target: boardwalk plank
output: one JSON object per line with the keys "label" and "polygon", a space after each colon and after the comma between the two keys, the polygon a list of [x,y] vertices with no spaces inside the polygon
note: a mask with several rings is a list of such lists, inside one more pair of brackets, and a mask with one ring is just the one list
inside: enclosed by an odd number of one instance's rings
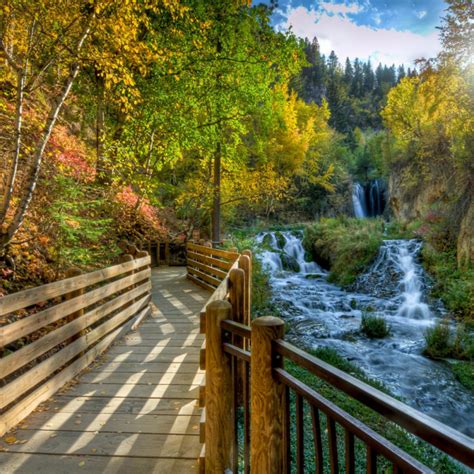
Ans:
{"label": "boardwalk plank", "polygon": [[54,455],[30,454],[17,454],[13,456],[6,453],[0,453],[0,465],[5,473],[38,474],[82,474],[86,473],[121,474],[169,474],[197,472],[198,468],[197,461],[193,460],[147,458],[115,457],[92,456]]}
{"label": "boardwalk plank", "polygon": [[[134,433],[163,434],[199,434],[199,416],[182,415],[184,416],[151,414],[141,415],[117,413],[111,414],[93,414],[87,413],[83,414],[65,413],[60,412],[55,414],[42,412],[32,414],[27,423],[21,424],[28,430],[59,431],[105,432]],[[16,436],[21,436],[22,431],[18,431]]]}
{"label": "boardwalk plank", "polygon": [[95,455],[110,456],[161,457],[187,459],[197,459],[201,448],[198,435],[175,435],[171,434],[161,435],[157,434],[125,433],[101,433],[69,431],[17,430],[16,437],[21,443],[9,445],[0,440],[0,447],[8,448],[11,453],[15,452],[49,454],[68,454],[87,455],[95,448]]}
{"label": "boardwalk plank", "polygon": [[97,413],[110,414],[129,413],[137,415],[152,414],[187,415],[198,415],[200,411],[195,400],[185,399],[162,399],[156,398],[147,400],[130,397],[123,399],[118,398],[78,397],[74,398],[62,396],[58,396],[53,400],[48,402],[47,406],[50,412],[73,413]]}
{"label": "boardwalk plank", "polygon": [[107,384],[95,384],[81,383],[64,393],[65,395],[72,396],[106,397],[125,398],[129,396],[136,398],[177,398],[196,399],[198,396],[198,385],[194,385],[190,387],[178,385],[137,385]]}
{"label": "boardwalk plank", "polygon": [[142,384],[146,385],[157,384],[190,385],[199,385],[204,377],[204,373],[188,373],[158,372],[152,373],[144,372],[140,373],[112,372],[104,372],[99,370],[86,373],[81,377],[81,381],[91,384],[128,384],[137,385]]}

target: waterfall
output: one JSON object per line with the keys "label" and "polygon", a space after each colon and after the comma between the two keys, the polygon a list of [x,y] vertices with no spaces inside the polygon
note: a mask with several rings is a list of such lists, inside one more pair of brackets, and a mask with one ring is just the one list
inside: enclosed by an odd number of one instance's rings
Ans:
{"label": "waterfall", "polygon": [[413,319],[430,319],[431,315],[427,304],[423,302],[424,272],[417,260],[422,245],[420,241],[414,240],[385,240],[380,248],[378,256],[367,272],[360,276],[354,285],[355,290],[379,296],[396,298],[398,305],[397,316]]}
{"label": "waterfall", "polygon": [[413,256],[418,254],[421,247],[421,243],[415,246],[414,252],[409,249],[406,241],[394,241],[397,242],[403,242],[398,247],[398,264],[403,274],[401,285],[403,292],[402,296],[404,300],[398,311],[399,315],[407,318],[426,319],[430,318],[431,314],[427,304],[422,301],[422,282],[419,274],[419,270]]}
{"label": "waterfall", "polygon": [[305,259],[305,252],[302,244],[301,239],[290,233],[286,233],[281,234],[284,236],[286,242],[283,249],[284,253],[289,256],[294,258],[298,264],[301,273],[312,273],[316,272],[321,271],[320,267],[314,262],[307,262]]}
{"label": "waterfall", "polygon": [[359,183],[355,182],[353,186],[352,196],[353,206],[355,217],[359,218],[363,218],[367,217],[367,213],[365,199],[365,192],[363,186]]}
{"label": "waterfall", "polygon": [[305,252],[300,238],[294,235],[290,232],[280,232],[281,236],[284,240],[284,245],[280,248],[278,241],[274,232],[266,232],[258,235],[256,239],[258,244],[266,243],[271,249],[266,248],[260,252],[260,259],[265,269],[274,274],[284,271],[284,265],[283,261],[293,263],[293,266],[298,269],[298,273],[309,273],[322,272],[321,268],[314,262],[308,262],[305,258]]}
{"label": "waterfall", "polygon": [[356,182],[353,184],[352,197],[353,208],[355,217],[359,218],[374,217],[380,215],[382,215],[385,209],[385,185],[379,180],[374,180],[365,185]]}

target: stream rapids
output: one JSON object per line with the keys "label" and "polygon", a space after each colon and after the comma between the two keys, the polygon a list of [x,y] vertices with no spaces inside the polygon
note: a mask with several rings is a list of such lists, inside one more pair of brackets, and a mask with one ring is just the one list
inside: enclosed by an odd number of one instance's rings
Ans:
{"label": "stream rapids", "polygon": [[[474,396],[456,380],[446,363],[432,360],[422,355],[425,331],[443,316],[444,310],[439,302],[429,302],[426,296],[429,283],[419,261],[421,242],[414,240],[387,240],[382,244],[377,258],[365,274],[360,276],[350,290],[343,289],[327,281],[328,273],[314,262],[307,261],[301,240],[301,232],[263,232],[256,237],[261,249],[258,256],[263,266],[270,274],[273,298],[290,328],[287,339],[296,345],[307,347],[327,347],[335,349],[338,353],[358,366],[371,378],[379,380],[395,395],[414,408],[474,438]],[[391,328],[390,336],[383,339],[369,339],[359,331],[362,315],[368,313],[384,317]]]}

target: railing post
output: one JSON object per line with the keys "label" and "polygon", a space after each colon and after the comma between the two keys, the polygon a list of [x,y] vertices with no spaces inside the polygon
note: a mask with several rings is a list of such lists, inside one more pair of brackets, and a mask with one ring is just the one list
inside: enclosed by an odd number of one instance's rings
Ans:
{"label": "railing post", "polygon": [[210,303],[206,309],[206,390],[205,457],[206,472],[215,473],[223,473],[228,469],[232,469],[233,449],[235,442],[235,438],[233,422],[233,414],[232,372],[230,357],[222,351],[222,338],[221,321],[231,318],[231,306],[227,301],[219,300]]}
{"label": "railing post", "polygon": [[[229,278],[230,285],[229,300],[231,304],[231,308],[232,320],[242,324],[246,324],[245,317],[245,300],[244,296],[245,292],[245,271],[239,267],[230,271]],[[238,374],[235,391],[236,400],[237,406],[242,406],[243,402],[243,391],[245,374],[243,362],[241,361],[236,361],[236,369]],[[242,337],[234,334],[232,343],[239,348],[244,348],[244,341]]]}
{"label": "railing post", "polygon": [[284,417],[284,403],[285,391],[284,386],[273,379],[272,369],[280,364],[272,358],[272,341],[284,338],[284,323],[281,319],[270,316],[256,318],[252,323],[251,344],[252,348],[251,353],[251,462],[252,472],[263,474],[281,473],[284,469],[283,433]]}
{"label": "railing post", "polygon": [[244,250],[241,255],[239,259],[239,268],[245,271],[244,294],[244,324],[250,325],[251,317],[251,293],[252,271],[252,254],[250,250]]}

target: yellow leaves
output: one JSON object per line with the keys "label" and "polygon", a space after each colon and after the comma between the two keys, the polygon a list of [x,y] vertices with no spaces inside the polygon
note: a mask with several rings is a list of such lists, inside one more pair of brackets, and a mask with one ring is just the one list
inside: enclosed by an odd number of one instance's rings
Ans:
{"label": "yellow leaves", "polygon": [[17,438],[15,436],[11,435],[4,438],[4,441],[8,444],[15,444],[17,442]]}

